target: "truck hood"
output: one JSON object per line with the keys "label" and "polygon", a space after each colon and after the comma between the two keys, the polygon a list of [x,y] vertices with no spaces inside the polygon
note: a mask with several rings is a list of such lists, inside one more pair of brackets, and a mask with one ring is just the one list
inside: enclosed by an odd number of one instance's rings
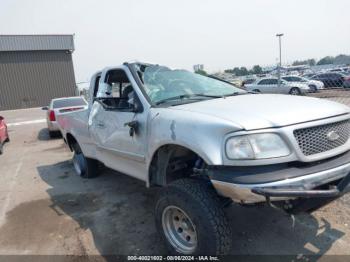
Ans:
{"label": "truck hood", "polygon": [[260,94],[247,94],[223,98],[207,100],[198,102],[175,106],[171,107],[172,110],[179,110],[204,114],[231,121],[237,126],[239,126],[243,129],[250,130],[284,126],[317,120],[350,113],[350,108],[342,104],[323,99],[286,95]]}

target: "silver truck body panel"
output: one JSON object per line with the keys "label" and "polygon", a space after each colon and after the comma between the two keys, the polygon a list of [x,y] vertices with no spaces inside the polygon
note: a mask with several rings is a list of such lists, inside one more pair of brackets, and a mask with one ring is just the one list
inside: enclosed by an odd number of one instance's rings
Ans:
{"label": "silver truck body panel", "polygon": [[[109,70],[118,68],[125,71],[143,106],[143,113],[108,111],[104,110],[100,104],[90,99],[88,109],[83,111],[64,114],[58,117],[59,126],[65,139],[69,133],[77,140],[85,156],[96,159],[113,169],[144,181],[149,185],[149,167],[155,152],[164,145],[179,145],[185,147],[194,152],[209,165],[241,166],[252,165],[265,165],[295,161],[308,162],[325,159],[342,153],[350,149],[350,140],[344,145],[331,151],[306,157],[302,153],[293,134],[293,130],[350,119],[350,107],[333,102],[314,98],[280,95],[249,94],[208,100],[169,107],[154,107],[150,105],[127,67],[123,66],[106,68],[92,77],[90,89],[90,98],[93,97],[94,81],[101,74],[100,84]],[[227,158],[225,152],[225,144],[227,139],[233,136],[260,132],[269,132],[278,133],[283,139],[291,150],[291,155],[274,159],[233,161]],[[237,192],[236,187],[246,189],[246,187],[238,185],[232,185],[228,186],[217,181],[212,181],[218,191],[225,191],[226,196],[228,188],[233,192]],[[135,119],[139,124],[139,131],[133,136],[129,135],[129,128],[124,124]]]}

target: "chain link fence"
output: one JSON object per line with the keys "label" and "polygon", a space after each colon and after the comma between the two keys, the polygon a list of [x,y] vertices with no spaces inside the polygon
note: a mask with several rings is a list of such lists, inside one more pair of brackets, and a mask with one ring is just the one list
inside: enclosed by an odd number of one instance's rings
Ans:
{"label": "chain link fence", "polygon": [[214,74],[215,76],[232,83],[249,91],[265,93],[277,93],[297,95],[324,92],[326,96],[328,95],[327,90],[350,90],[350,65],[346,65],[338,66],[330,65],[328,66],[316,66],[312,67],[308,66],[302,66],[278,67],[260,74],[255,74],[243,76],[235,76],[234,74],[226,72]]}

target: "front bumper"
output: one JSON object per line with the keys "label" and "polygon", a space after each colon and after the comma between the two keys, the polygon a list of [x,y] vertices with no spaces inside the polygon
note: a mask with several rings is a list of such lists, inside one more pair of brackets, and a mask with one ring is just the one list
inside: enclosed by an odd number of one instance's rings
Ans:
{"label": "front bumper", "polygon": [[232,171],[230,180],[227,175],[230,169],[223,171],[219,169],[208,170],[208,174],[215,189],[221,195],[232,199],[233,201],[243,203],[251,203],[264,202],[267,198],[272,201],[286,200],[300,198],[316,198],[327,197],[332,198],[340,196],[349,189],[350,177],[350,154],[349,152],[339,157],[307,167],[278,169],[276,171],[262,172],[257,175],[253,174],[249,175],[236,176]]}

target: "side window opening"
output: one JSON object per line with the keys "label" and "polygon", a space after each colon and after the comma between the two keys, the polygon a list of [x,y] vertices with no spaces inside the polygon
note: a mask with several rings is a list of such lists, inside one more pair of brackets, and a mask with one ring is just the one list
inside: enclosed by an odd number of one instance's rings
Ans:
{"label": "side window opening", "polygon": [[94,99],[97,95],[98,90],[99,86],[99,81],[101,77],[101,75],[98,75],[95,80],[94,87],[94,92],[93,97]]}
{"label": "side window opening", "polygon": [[119,110],[130,111],[134,109],[135,97],[136,96],[133,88],[124,70],[118,69],[114,70],[111,70],[107,73],[105,78],[105,82],[99,86],[97,100],[107,109],[114,109]]}

